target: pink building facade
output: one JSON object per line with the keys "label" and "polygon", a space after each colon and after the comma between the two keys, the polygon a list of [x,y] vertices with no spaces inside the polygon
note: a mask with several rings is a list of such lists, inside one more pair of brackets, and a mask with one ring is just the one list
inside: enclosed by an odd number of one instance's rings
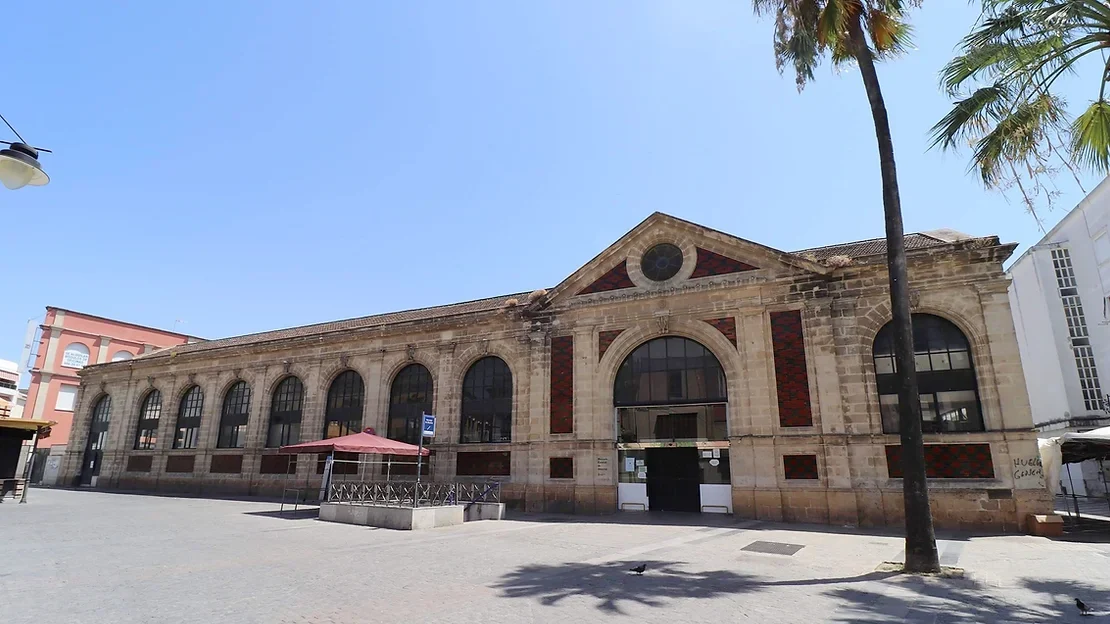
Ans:
{"label": "pink building facade", "polygon": [[57,467],[70,434],[80,381],[77,374],[80,369],[91,364],[128,360],[141,354],[194,341],[190,336],[48,306],[31,367],[24,417],[56,421],[49,437],[39,442],[40,456],[35,459],[39,467],[32,480],[51,485],[56,481]]}

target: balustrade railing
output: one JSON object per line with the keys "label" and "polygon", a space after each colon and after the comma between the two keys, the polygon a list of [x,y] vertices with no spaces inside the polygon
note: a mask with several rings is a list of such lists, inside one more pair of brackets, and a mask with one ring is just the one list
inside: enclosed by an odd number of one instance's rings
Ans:
{"label": "balustrade railing", "polygon": [[423,482],[419,483],[399,481],[339,481],[331,483],[328,492],[327,503],[408,507],[438,506],[457,504],[472,504],[478,502],[500,503],[500,482],[465,483],[461,482]]}

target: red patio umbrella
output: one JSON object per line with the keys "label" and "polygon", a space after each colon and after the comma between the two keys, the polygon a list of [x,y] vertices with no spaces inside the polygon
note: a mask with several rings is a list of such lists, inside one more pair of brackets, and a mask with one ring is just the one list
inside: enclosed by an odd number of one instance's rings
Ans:
{"label": "red patio umbrella", "polygon": [[[338,452],[343,452],[369,454],[386,454],[406,456],[416,456],[418,452],[418,446],[382,437],[375,434],[373,428],[367,428],[361,432],[339,437],[284,446],[279,449],[280,454],[312,454]],[[429,449],[423,447],[420,454],[427,457],[430,453]]]}

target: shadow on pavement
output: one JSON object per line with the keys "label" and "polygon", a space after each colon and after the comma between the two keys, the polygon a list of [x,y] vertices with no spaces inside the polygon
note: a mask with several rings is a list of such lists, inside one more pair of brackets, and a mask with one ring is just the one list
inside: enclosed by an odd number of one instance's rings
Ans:
{"label": "shadow on pavement", "polygon": [[[518,598],[531,597],[538,598],[543,605],[554,606],[565,598],[573,596],[591,596],[599,601],[597,609],[624,614],[619,603],[630,602],[652,607],[664,607],[666,599],[701,598],[707,599],[753,591],[759,587],[753,576],[743,575],[728,571],[688,572],[678,569],[674,562],[646,560],[600,564],[571,563],[555,565],[527,565],[507,574],[492,587],[501,591],[504,597]],[[629,571],[631,567],[644,563],[648,570],[641,576]]]}
{"label": "shadow on pavement", "polygon": [[750,524],[756,521],[740,519],[732,515],[721,514],[648,511],[650,512],[628,512],[604,515],[593,515],[517,512],[509,511],[505,519],[523,522],[582,524],[658,525],[667,526],[734,527],[739,524]]}
{"label": "shadow on pavement", "polygon": [[[215,492],[156,491],[121,489],[56,486],[33,486],[30,491],[33,495],[35,490],[47,490],[64,491],[89,494],[151,498],[184,499],[245,502],[250,503],[270,503],[281,504],[281,496],[242,494],[227,494]],[[318,503],[314,496],[301,503],[314,505]],[[292,504],[290,500],[286,504]]]}
{"label": "shadow on pavement", "polygon": [[878,592],[840,586],[825,593],[843,604],[834,615],[837,621],[868,623],[873,622],[927,622],[931,623],[982,622],[1083,622],[1101,621],[1101,617],[1084,617],[1074,603],[1074,597],[1086,597],[1090,603],[1096,597],[1105,595],[1105,591],[1080,582],[1039,581],[1028,579],[1022,581],[1023,591],[1016,592],[1014,602],[992,595],[993,586],[973,579],[943,579],[899,574]]}
{"label": "shadow on pavement", "polygon": [[[1110,609],[1103,610],[1107,589],[1086,583],[1022,579],[1019,588],[1008,587],[1012,601],[1000,596],[1002,588],[975,579],[926,577],[888,572],[874,572],[850,577],[774,580],[725,570],[690,572],[681,569],[681,564],[672,561],[651,560],[594,564],[577,563],[523,566],[504,575],[492,588],[499,590],[504,598],[532,598],[547,606],[555,606],[565,598],[583,596],[594,598],[598,610],[623,614],[621,602],[653,607],[666,607],[673,599],[710,599],[769,591],[779,587],[809,587],[839,604],[829,615],[830,621],[869,623],[888,622],[1110,622]],[[1083,617],[1073,601],[1078,596],[1093,609],[1093,617]],[[643,562],[648,568],[642,577],[627,570]]]}
{"label": "shadow on pavement", "polygon": [[[864,527],[801,523],[778,522],[740,518],[733,515],[700,513],[668,512],[651,511],[645,512],[627,512],[605,515],[592,515],[518,512],[509,511],[505,519],[521,522],[579,524],[646,525],[670,526],[711,527],[743,529],[775,530],[842,535],[869,536],[901,539],[904,535],[903,528],[899,526]],[[936,538],[952,541],[965,541],[977,537],[1019,535],[1016,533],[1004,533],[993,531],[959,532],[944,530],[936,530]]]}
{"label": "shadow on pavement", "polygon": [[1078,517],[1059,511],[1064,520],[1063,535],[1054,539],[1062,541],[1089,543],[1110,543],[1110,522],[1104,519],[1082,516]]}
{"label": "shadow on pavement", "polygon": [[289,509],[282,511],[283,510],[260,511],[244,512],[244,515],[273,518],[288,520],[315,519],[319,514],[319,508],[314,507],[302,508],[295,510]]}

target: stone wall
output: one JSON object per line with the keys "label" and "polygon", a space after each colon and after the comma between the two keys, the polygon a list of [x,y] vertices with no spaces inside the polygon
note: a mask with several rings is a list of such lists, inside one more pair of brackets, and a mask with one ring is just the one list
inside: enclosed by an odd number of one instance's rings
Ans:
{"label": "stone wall", "polygon": [[[609,249],[543,298],[542,305],[525,304],[461,315],[176,355],[158,355],[86,369],[61,478],[71,482],[79,472],[94,402],[106,392],[113,400],[109,441],[97,487],[222,494],[277,495],[289,483],[311,484],[317,479],[315,458],[301,457],[294,475],[260,475],[261,457],[276,451],[263,448],[273,390],[287,375],[297,375],[306,385],[301,440],[321,438],[327,387],[341,371],[356,370],[365,382],[363,425],[386,432],[390,383],[400,368],[417,361],[427,367],[434,379],[433,409],[439,417],[433,477],[453,479],[459,451],[510,451],[511,475],[504,478],[503,497],[512,509],[604,514],[617,509],[613,382],[623,358],[646,340],[666,334],[698,340],[718,357],[727,379],[731,474],[735,514],[748,518],[869,526],[901,523],[901,481],[889,475],[885,446],[899,444],[898,435],[883,434],[871,347],[877,332],[890,318],[885,267],[880,256],[834,269],[687,224],[661,223]],[[1017,530],[1023,514],[1052,508],[1041,478],[1015,475],[1015,462],[1036,456],[1036,444],[1001,265],[1013,247],[979,242],[911,253],[914,311],[939,315],[957,325],[970,340],[986,429],[983,433],[927,434],[927,443],[989,445],[994,477],[987,479],[934,479],[930,481],[935,519],[939,527]],[[469,365],[488,354],[503,358],[513,374],[512,443],[459,445],[461,383]],[[693,262],[665,284],[649,283],[637,263],[644,250],[659,241],[673,242],[692,258],[698,249],[741,261],[752,270],[692,279]],[[241,378],[252,388],[246,449],[215,449],[223,392]],[[777,381],[772,314],[800,319],[805,353],[777,371],[804,366],[805,386],[797,390],[798,377]],[[170,450],[179,401],[192,384],[199,384],[205,395],[198,449]],[[163,392],[163,412],[156,451],[131,451],[140,402],[151,387]],[[565,365],[552,376],[552,340],[568,337],[571,404],[559,406],[552,420],[551,397],[564,402]],[[810,419],[783,418],[784,393],[805,392]],[[591,287],[622,261],[632,286],[608,290]],[[815,457],[817,479],[805,470],[786,472],[783,456]],[[165,469],[170,457],[195,455],[193,473],[169,473]],[[573,478],[550,476],[551,457],[573,458]],[[241,473],[213,472],[213,459],[226,469],[229,455],[242,457]],[[150,472],[127,471],[128,457],[150,455]]]}

